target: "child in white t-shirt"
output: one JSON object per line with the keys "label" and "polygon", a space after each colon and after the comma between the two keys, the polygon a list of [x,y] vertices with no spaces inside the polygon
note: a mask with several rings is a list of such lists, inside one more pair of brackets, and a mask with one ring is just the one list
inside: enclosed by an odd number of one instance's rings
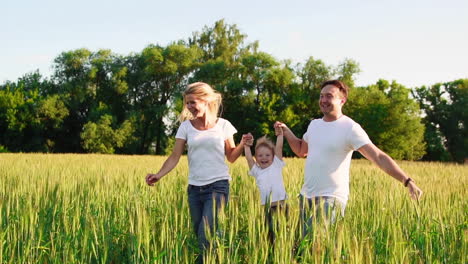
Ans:
{"label": "child in white t-shirt", "polygon": [[266,206],[266,219],[267,223],[270,228],[269,233],[269,239],[273,242],[275,238],[272,220],[273,214],[280,210],[284,211],[287,215],[288,207],[285,201],[287,199],[287,195],[283,181],[282,170],[285,165],[282,157],[283,137],[282,128],[275,128],[275,131],[277,138],[275,147],[272,141],[265,137],[258,139],[255,148],[255,161],[252,155],[250,147],[253,143],[253,138],[252,141],[247,140],[244,146],[245,155],[250,169],[249,174],[255,177],[258,188],[260,192],[261,204]]}

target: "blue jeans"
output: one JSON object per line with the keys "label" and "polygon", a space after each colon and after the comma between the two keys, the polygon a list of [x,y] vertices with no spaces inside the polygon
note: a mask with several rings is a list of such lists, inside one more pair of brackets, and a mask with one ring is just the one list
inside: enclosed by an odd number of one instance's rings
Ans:
{"label": "blue jeans", "polygon": [[317,197],[309,198],[299,195],[300,203],[300,218],[302,225],[302,236],[303,238],[312,231],[314,221],[324,221],[330,224],[336,223],[337,218],[337,213],[338,211],[343,218],[344,214],[346,205],[340,202],[337,198],[328,196]]}
{"label": "blue jeans", "polygon": [[227,204],[229,196],[229,180],[220,180],[207,185],[201,186],[188,185],[188,198],[191,217],[193,227],[198,240],[198,244],[203,256],[204,251],[210,247],[210,243],[207,238],[205,228],[209,228],[212,235],[215,232],[217,224],[217,215],[219,210]]}

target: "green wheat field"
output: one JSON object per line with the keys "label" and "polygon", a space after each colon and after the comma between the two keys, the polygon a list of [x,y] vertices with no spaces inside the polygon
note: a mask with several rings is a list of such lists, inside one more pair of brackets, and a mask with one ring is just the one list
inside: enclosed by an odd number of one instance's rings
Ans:
{"label": "green wheat field", "polygon": [[[166,157],[142,156],[56,154],[0,154],[0,263],[193,263],[198,252],[195,236],[191,228],[187,199],[187,159],[183,157],[176,168],[153,187],[147,186],[144,180],[146,173],[158,171]],[[404,187],[365,160],[353,160],[351,170],[351,193],[344,219],[331,226],[318,225],[311,236],[299,243],[298,228],[299,205],[297,197],[302,184],[304,160],[289,157],[283,174],[289,197],[289,217],[278,217],[277,239],[274,245],[269,242],[263,218],[264,210],[260,205],[255,179],[247,174],[248,168],[245,160],[242,156],[236,163],[230,165],[232,178],[229,204],[219,220],[220,232],[213,239],[217,246],[206,257],[206,263],[467,263],[468,211],[467,205],[468,165],[414,162],[399,162],[400,166],[412,177],[425,192],[420,202],[412,201]],[[295,254],[293,248],[302,248],[301,254]]]}

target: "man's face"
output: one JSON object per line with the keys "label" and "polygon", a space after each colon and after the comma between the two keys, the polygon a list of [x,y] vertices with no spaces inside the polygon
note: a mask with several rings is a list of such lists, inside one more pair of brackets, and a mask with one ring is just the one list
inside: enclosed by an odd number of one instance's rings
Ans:
{"label": "man's face", "polygon": [[332,85],[326,85],[326,86],[322,88],[320,95],[319,104],[321,110],[324,115],[332,114],[337,113],[341,113],[341,109],[346,100],[338,88]]}

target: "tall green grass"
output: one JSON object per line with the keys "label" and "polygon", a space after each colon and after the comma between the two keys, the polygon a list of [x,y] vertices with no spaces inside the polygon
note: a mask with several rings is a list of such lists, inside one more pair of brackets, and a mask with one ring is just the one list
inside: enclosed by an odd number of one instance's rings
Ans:
{"label": "tall green grass", "polygon": [[[144,183],[144,176],[159,169],[166,157],[144,156],[12,154],[0,154],[0,263],[193,263],[197,252],[196,239],[191,227],[186,193],[188,168],[186,159],[182,158],[177,167],[152,188]],[[230,167],[232,178],[229,204],[219,220],[220,231],[214,239],[217,246],[207,257],[207,263],[467,263],[467,201],[468,169],[467,165],[413,162],[400,162],[402,168],[413,177],[425,193],[421,202],[412,201],[403,186],[365,160],[353,160],[351,172],[351,194],[344,219],[331,226],[318,226],[310,237],[301,243],[302,253],[298,257],[292,252],[299,242],[297,233],[299,209],[297,196],[303,181],[303,159],[286,159],[287,165],[284,171],[284,178],[289,197],[289,217],[280,216],[275,245],[269,243],[263,217],[263,209],[259,204],[258,192],[253,178],[247,175],[247,163],[241,158]]]}

